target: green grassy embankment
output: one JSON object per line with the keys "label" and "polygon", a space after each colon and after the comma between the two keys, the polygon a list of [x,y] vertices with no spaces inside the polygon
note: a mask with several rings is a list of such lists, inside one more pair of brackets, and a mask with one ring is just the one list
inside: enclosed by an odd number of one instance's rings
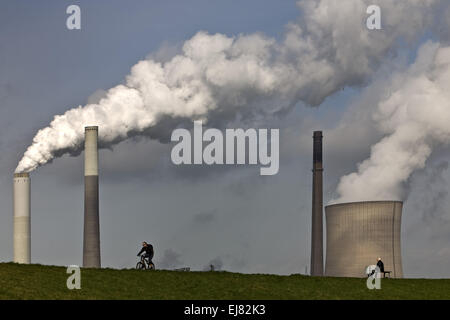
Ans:
{"label": "green grassy embankment", "polygon": [[104,269],[81,269],[81,290],[68,290],[65,284],[69,275],[64,267],[37,265],[22,265],[11,263],[0,263],[0,299],[265,299],[450,299],[450,279],[382,279],[382,290],[367,290],[365,279],[345,278],[312,277],[300,275],[282,276],[263,274],[243,274],[224,272],[196,272],[150,271]]}

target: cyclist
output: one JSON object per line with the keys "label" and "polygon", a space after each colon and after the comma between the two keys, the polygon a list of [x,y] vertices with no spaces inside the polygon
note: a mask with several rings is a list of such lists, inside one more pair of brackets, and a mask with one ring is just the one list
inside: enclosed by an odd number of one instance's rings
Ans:
{"label": "cyclist", "polygon": [[153,246],[144,241],[143,243],[142,241],[142,248],[137,255],[138,256],[139,256],[143,253],[144,253],[143,257],[148,259],[149,264],[152,264],[152,260],[154,253]]}

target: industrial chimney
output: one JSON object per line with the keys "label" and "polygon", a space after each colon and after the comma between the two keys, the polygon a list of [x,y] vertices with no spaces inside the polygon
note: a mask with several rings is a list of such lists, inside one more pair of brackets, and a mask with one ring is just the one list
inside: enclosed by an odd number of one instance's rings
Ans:
{"label": "industrial chimney", "polygon": [[30,213],[31,212],[30,201],[31,190],[30,185],[30,178],[29,173],[15,173],[13,181],[13,204],[14,226],[14,262],[29,264],[31,260],[31,230],[30,226],[31,222]]}
{"label": "industrial chimney", "polygon": [[100,251],[99,211],[99,190],[98,167],[98,127],[96,126],[85,127],[85,196],[84,219],[84,231],[83,254],[83,267],[101,268]]}
{"label": "industrial chimney", "polygon": [[310,268],[312,276],[323,276],[323,176],[322,153],[322,131],[314,131],[313,138],[313,179],[312,202],[312,227],[311,250],[311,266]]}

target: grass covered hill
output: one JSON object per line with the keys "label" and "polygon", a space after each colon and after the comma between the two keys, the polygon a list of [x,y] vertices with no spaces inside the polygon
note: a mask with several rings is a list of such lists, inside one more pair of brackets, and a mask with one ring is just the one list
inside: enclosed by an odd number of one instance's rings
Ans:
{"label": "grass covered hill", "polygon": [[0,299],[165,299],[215,299],[334,299],[450,299],[450,279],[382,279],[382,290],[367,290],[366,279],[346,278],[312,277],[301,275],[282,276],[263,274],[243,274],[224,272],[198,272],[152,271],[104,269],[81,269],[81,290],[69,290],[65,284],[69,275],[64,267],[37,265],[22,265],[11,263],[0,263]]}

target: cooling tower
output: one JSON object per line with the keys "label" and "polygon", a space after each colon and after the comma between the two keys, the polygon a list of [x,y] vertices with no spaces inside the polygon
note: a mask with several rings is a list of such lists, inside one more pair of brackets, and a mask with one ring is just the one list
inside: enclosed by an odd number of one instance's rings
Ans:
{"label": "cooling tower", "polygon": [[312,217],[311,262],[311,276],[323,276],[323,176],[322,153],[322,131],[314,131],[313,138],[313,179],[312,202]]}
{"label": "cooling tower", "polygon": [[97,144],[98,140],[98,127],[85,127],[85,196],[84,219],[84,230],[83,253],[83,267],[91,267],[100,268],[101,264],[100,255],[100,241],[99,218],[99,190],[98,167],[98,148]]}
{"label": "cooling tower", "polygon": [[327,235],[326,258],[325,275],[343,277],[366,277],[365,268],[369,265],[376,265],[378,257],[381,257],[386,271],[392,271],[391,276],[397,278],[403,277],[400,240],[401,236],[401,226],[402,202],[398,201],[371,201],[365,202],[344,203],[326,206],[326,231]]}
{"label": "cooling tower", "polygon": [[15,173],[13,181],[13,205],[14,227],[14,262],[28,264],[31,260],[31,231],[30,227],[31,221],[30,213],[31,209],[30,204],[31,200],[30,199],[31,192],[30,185],[30,177],[28,173]]}

